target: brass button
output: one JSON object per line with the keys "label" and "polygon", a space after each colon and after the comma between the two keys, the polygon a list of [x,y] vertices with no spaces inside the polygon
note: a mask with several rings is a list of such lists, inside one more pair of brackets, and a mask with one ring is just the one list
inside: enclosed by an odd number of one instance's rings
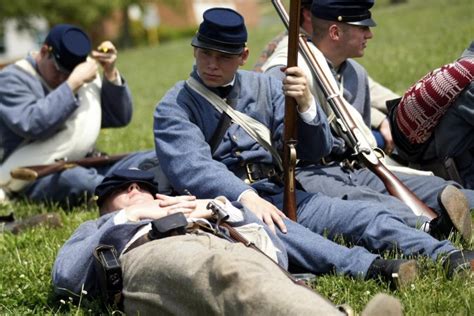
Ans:
{"label": "brass button", "polygon": [[249,179],[245,179],[244,182],[247,184],[251,184],[250,180]]}

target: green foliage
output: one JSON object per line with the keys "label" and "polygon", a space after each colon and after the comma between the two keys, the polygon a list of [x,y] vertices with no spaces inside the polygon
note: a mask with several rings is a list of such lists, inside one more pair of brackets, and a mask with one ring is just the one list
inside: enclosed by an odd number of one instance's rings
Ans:
{"label": "green foliage", "polygon": [[20,23],[22,27],[29,27],[29,17],[42,17],[46,19],[50,25],[61,23],[69,23],[79,25],[88,30],[96,23],[115,9],[122,8],[132,0],[96,0],[84,2],[83,0],[70,0],[66,1],[46,0],[38,0],[34,1],[22,0],[14,1],[2,1],[2,7],[0,10],[0,21],[9,18],[16,18]]}
{"label": "green foliage", "polygon": [[[408,0],[406,4],[389,5],[387,0],[379,0],[373,14],[379,26],[374,29],[375,37],[369,42],[365,57],[360,60],[374,78],[400,93],[429,70],[456,58],[472,39],[472,0]],[[18,218],[37,213],[60,211],[63,221],[63,228],[57,229],[35,228],[20,235],[0,234],[0,314],[14,315],[35,314],[73,314],[84,315],[104,313],[112,315],[113,309],[104,309],[98,301],[90,303],[83,299],[79,308],[67,299],[63,302],[54,297],[50,279],[52,264],[59,248],[81,222],[97,217],[97,211],[84,206],[71,210],[62,210],[53,205],[40,205],[19,201],[7,206],[0,206],[0,214],[7,214],[10,207]],[[159,46],[120,51],[118,61],[120,70],[130,85],[134,99],[135,112],[132,122],[128,127],[121,129],[109,129],[101,132],[99,147],[110,153],[116,153],[153,148],[153,111],[158,101],[176,81],[186,79],[192,67],[193,59],[190,37],[169,42]],[[425,260],[420,263],[423,269],[422,277],[407,289],[392,291],[385,285],[372,281],[364,281],[332,275],[317,278],[316,290],[336,304],[348,303],[357,311],[361,311],[370,298],[378,292],[390,293],[401,300],[407,315],[474,315],[474,296],[473,277],[457,277],[452,280],[446,279],[440,266]],[[269,14],[264,17],[259,28],[249,30],[249,45],[252,54],[245,68],[250,69],[266,43],[282,29],[279,19],[265,0],[265,11]],[[17,4],[37,8],[34,1],[15,0]],[[67,4],[56,4],[64,9]],[[453,241],[460,245],[458,240]]]}
{"label": "green foliage", "polygon": [[363,64],[374,79],[385,85],[398,93],[403,93],[409,85],[415,82],[428,72],[447,63],[454,61],[470,43],[473,39],[473,20],[474,4],[468,0],[437,0],[425,1],[409,0],[404,4],[388,6],[383,3],[376,2],[376,9],[374,17],[379,26],[373,28],[374,38],[368,42],[365,57],[358,60]]}
{"label": "green foliage", "polygon": [[[194,35],[196,31],[196,27],[176,28],[170,27],[166,25],[161,25],[157,28],[159,43],[162,43],[174,40],[190,37]],[[130,35],[132,39],[134,48],[135,47],[143,45],[148,45],[147,36],[147,32],[143,26],[142,21],[130,21]]]}

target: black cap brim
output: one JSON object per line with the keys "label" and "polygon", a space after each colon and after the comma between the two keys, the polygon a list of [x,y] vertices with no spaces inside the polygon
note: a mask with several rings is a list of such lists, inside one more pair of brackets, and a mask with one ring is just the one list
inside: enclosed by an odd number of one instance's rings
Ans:
{"label": "black cap brim", "polygon": [[196,34],[193,38],[191,44],[193,47],[212,50],[228,54],[235,55],[239,55],[243,52],[245,47],[244,46],[234,47],[229,46],[224,44],[225,43],[210,43],[206,41],[206,42],[203,41],[198,38],[198,34]]}
{"label": "black cap brim", "polygon": [[369,18],[364,20],[352,22],[344,22],[351,25],[361,26],[374,27],[377,25],[375,22],[372,18]]}
{"label": "black cap brim", "polygon": [[148,182],[139,180],[135,180],[123,181],[117,180],[115,181],[110,181],[104,186],[103,184],[104,189],[100,189],[98,185],[98,187],[100,190],[100,195],[96,195],[96,203],[100,208],[105,201],[110,195],[118,190],[125,189],[132,183],[136,183],[146,190],[155,197],[158,192],[157,188]]}

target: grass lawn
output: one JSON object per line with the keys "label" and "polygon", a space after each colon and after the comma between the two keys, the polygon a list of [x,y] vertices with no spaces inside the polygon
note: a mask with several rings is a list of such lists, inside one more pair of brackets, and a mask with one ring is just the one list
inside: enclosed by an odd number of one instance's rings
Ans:
{"label": "grass lawn", "polygon": [[[410,0],[405,4],[394,6],[388,5],[388,0],[379,0],[373,12],[378,27],[373,29],[375,37],[370,41],[364,58],[360,59],[373,78],[400,94],[412,83],[429,71],[457,58],[474,37],[474,2],[470,0]],[[0,234],[0,314],[16,315],[31,314],[59,314],[66,313],[85,314],[112,313],[112,309],[105,309],[97,302],[90,303],[82,301],[79,307],[66,300],[62,302],[53,296],[50,276],[51,268],[58,249],[80,223],[97,216],[96,208],[85,206],[66,211],[53,205],[38,205],[22,201],[0,206],[0,214],[7,214],[10,209],[14,211],[17,218],[44,212],[60,212],[64,226],[58,229],[35,228],[18,235]],[[99,148],[110,153],[118,153],[153,148],[152,114],[157,102],[176,81],[188,78],[193,61],[189,38],[152,47],[145,47],[119,52],[119,68],[128,81],[134,97],[135,111],[132,123],[127,128],[103,130],[99,140]],[[401,300],[407,315],[474,315],[474,289],[472,276],[457,277],[448,281],[438,265],[422,260],[423,273],[416,282],[406,289],[394,291],[373,281],[362,281],[336,276],[319,277],[315,289],[337,304],[346,303],[351,305],[356,311],[360,311],[370,298],[377,292],[388,292]],[[264,9],[267,13],[259,28],[250,30],[249,46],[251,50],[251,57],[246,68],[251,68],[265,43],[282,29],[279,19],[270,6],[265,4]],[[461,247],[458,240],[452,240]]]}

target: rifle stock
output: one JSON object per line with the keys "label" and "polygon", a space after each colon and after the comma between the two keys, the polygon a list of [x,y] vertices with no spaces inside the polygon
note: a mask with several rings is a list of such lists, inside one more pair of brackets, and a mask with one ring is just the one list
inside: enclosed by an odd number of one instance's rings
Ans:
{"label": "rifle stock", "polygon": [[[284,196],[283,207],[286,214],[290,219],[296,221],[296,197],[295,184],[296,150],[296,131],[297,133],[296,124],[297,119],[296,106],[296,100],[292,97],[285,96],[284,138],[283,160],[284,172]],[[298,52],[299,23],[300,11],[300,0],[290,0],[290,13],[291,15],[289,29],[289,39],[288,52],[287,67],[297,66]]]}
{"label": "rifle stock", "polygon": [[12,178],[22,180],[29,181],[33,181],[50,174],[55,173],[78,166],[89,167],[95,167],[107,165],[117,161],[128,155],[126,154],[119,154],[117,155],[107,155],[92,157],[88,157],[81,159],[71,161],[65,160],[59,160],[55,163],[43,165],[36,165],[21,167],[11,170],[10,174]]}
{"label": "rifle stock", "polygon": [[[299,37],[299,49],[309,66],[337,119],[337,122],[350,141],[352,147],[362,163],[370,170],[379,177],[384,184],[389,194],[398,198],[410,207],[414,214],[427,216],[432,219],[438,216],[435,212],[424,203],[382,163],[360,130],[346,107],[346,103],[339,91],[335,89],[316,58],[309,47],[305,38]],[[289,24],[288,15],[280,0],[271,0],[284,24],[288,30]]]}

